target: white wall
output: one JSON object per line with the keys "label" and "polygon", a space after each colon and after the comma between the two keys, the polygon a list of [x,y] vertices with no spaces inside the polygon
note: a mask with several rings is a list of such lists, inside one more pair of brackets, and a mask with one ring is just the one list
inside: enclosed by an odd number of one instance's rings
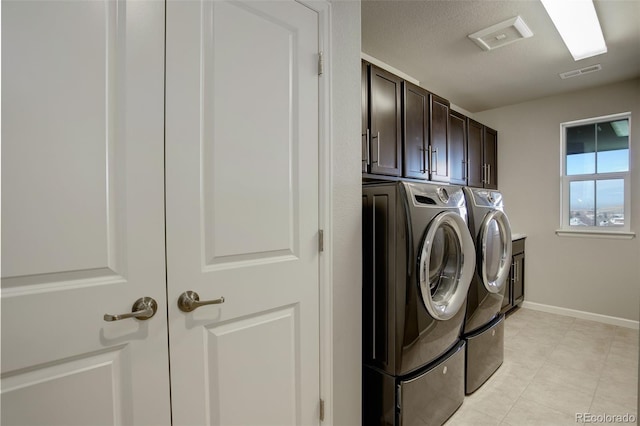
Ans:
{"label": "white wall", "polygon": [[[514,231],[528,235],[526,242],[525,301],[637,321],[639,317],[640,277],[640,80],[633,80],[594,89],[575,92],[482,112],[475,114],[477,120],[498,130],[499,189],[504,193],[507,212]],[[560,206],[560,123],[630,111],[632,115],[631,144],[631,194],[632,200],[631,229],[638,234],[633,240],[562,237],[557,236],[554,231],[559,228]]]}
{"label": "white wall", "polygon": [[332,0],[332,69],[332,182],[333,230],[332,234],[333,296],[333,401],[333,424],[342,426],[361,425],[361,261],[361,216],[362,212],[361,161],[360,53],[361,47],[360,0]]}

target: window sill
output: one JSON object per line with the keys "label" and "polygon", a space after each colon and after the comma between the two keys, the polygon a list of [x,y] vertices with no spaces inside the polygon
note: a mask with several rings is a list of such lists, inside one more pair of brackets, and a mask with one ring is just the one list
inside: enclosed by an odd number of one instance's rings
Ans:
{"label": "window sill", "polygon": [[621,239],[632,239],[636,236],[635,232],[623,231],[610,231],[588,230],[569,230],[559,229],[555,231],[558,236],[565,237],[593,238]]}

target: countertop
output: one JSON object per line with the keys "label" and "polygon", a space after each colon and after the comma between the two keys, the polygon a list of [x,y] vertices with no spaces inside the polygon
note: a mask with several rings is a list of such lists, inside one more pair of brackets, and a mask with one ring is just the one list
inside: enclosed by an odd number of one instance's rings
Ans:
{"label": "countertop", "polygon": [[522,233],[512,233],[512,241],[514,241],[520,239],[526,238],[527,235]]}

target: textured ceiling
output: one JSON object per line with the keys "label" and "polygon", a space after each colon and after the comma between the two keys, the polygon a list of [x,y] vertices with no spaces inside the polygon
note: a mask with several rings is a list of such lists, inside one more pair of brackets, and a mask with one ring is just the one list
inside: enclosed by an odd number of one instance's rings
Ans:
{"label": "textured ceiling", "polygon": [[[539,0],[481,1],[453,0],[362,0],[362,52],[396,68],[420,81],[420,85],[470,112],[476,112],[561,93],[573,91],[640,77],[640,0],[596,0],[595,5],[603,30],[608,49],[607,53],[575,62]],[[467,35],[518,15],[521,16],[533,32],[533,37],[520,40],[492,51],[482,51]],[[601,71],[563,80],[559,77],[559,73],[589,66],[601,63]]]}

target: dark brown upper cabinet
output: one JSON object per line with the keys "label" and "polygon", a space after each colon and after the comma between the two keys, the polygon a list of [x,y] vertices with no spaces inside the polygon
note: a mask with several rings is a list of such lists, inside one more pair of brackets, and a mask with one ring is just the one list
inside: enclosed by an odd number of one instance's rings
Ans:
{"label": "dark brown upper cabinet", "polygon": [[448,151],[449,127],[449,117],[450,103],[445,99],[430,93],[430,118],[429,122],[430,128],[430,148],[428,154],[431,166],[430,175],[432,181],[449,182],[449,155]]}
{"label": "dark brown upper cabinet", "polygon": [[362,170],[365,179],[395,179],[402,178],[425,180],[496,189],[497,185],[497,132],[451,109],[449,101],[374,65],[363,59],[361,69],[361,80]]}
{"label": "dark brown upper cabinet", "polygon": [[484,162],[486,165],[486,179],[484,187],[491,189],[497,189],[498,187],[497,153],[497,131],[484,126]]}
{"label": "dark brown upper cabinet", "polygon": [[454,184],[467,185],[467,128],[467,117],[455,111],[450,111],[449,122],[449,163],[450,183]]}
{"label": "dark brown upper cabinet", "polygon": [[367,172],[375,174],[395,176],[402,176],[402,140],[401,117],[401,101],[402,79],[371,64],[367,64],[368,72],[367,79],[368,105],[368,130],[363,131],[364,136],[365,154],[363,169],[366,165]]}
{"label": "dark brown upper cabinet", "polygon": [[497,132],[471,119],[467,119],[467,143],[468,169],[468,180],[467,185],[480,188],[497,189]]}
{"label": "dark brown upper cabinet", "polygon": [[467,185],[469,186],[483,188],[485,179],[484,172],[485,171],[483,156],[484,130],[482,124],[471,119],[467,119],[467,151],[468,165],[467,170],[468,176]]}
{"label": "dark brown upper cabinet", "polygon": [[408,178],[425,179],[429,179],[429,156],[427,155],[429,144],[429,92],[415,85],[405,81],[403,84],[403,147],[404,151],[403,176]]}

